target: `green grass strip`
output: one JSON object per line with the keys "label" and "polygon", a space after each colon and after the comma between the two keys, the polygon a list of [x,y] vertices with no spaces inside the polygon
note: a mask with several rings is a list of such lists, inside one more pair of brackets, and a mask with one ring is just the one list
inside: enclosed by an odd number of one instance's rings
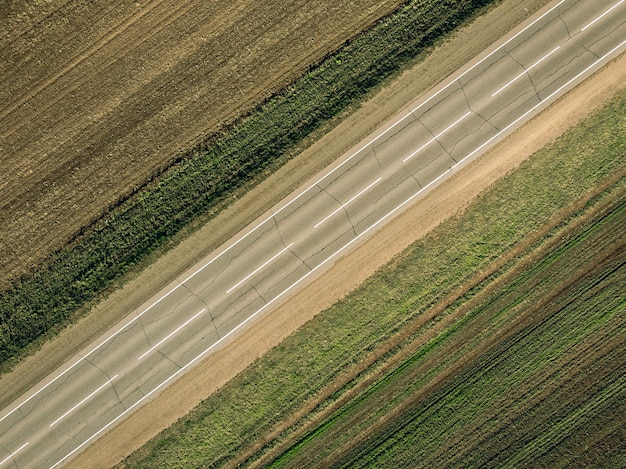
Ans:
{"label": "green grass strip", "polygon": [[81,236],[73,246],[54,255],[50,262],[0,295],[0,370],[8,368],[8,361],[20,356],[29,344],[54,332],[73,318],[77,311],[106,291],[116,281],[199,216],[215,210],[235,192],[286,161],[297,146],[314,131],[349,107],[354,106],[385,79],[394,74],[428,47],[495,0],[412,0],[344,46],[282,92],[270,99],[226,133],[209,139],[209,143],[169,170],[156,182],[124,202],[87,234]]}
{"label": "green grass strip", "polygon": [[124,463],[129,467],[218,467],[237,456],[243,447],[255,441],[276,423],[286,418],[348,365],[357,361],[362,355],[393,334],[402,324],[430,306],[464,283],[474,274],[546,223],[555,212],[563,209],[602,180],[624,166],[626,151],[626,89],[599,111],[571,130],[553,144],[539,152],[477,199],[465,212],[448,220],[426,237],[416,243],[346,298],[316,317],[195,409],[191,414],[153,440]]}
{"label": "green grass strip", "polygon": [[[573,274],[579,266],[603,256],[604,246],[594,243],[603,239],[613,242],[623,239],[625,230],[622,222],[626,208],[624,200],[610,224],[599,223],[603,231],[596,238],[590,229],[581,234],[586,238],[567,243],[569,247],[561,265],[555,266],[549,255],[531,269],[535,278],[548,278],[545,290],[533,292],[534,298],[525,305],[524,310],[540,304],[539,311],[554,310],[552,314],[540,322],[524,327],[520,333],[491,350],[472,365],[471,370],[455,379],[453,385],[447,386],[402,416],[402,420],[375,439],[367,442],[368,448],[354,451],[358,458],[350,461],[350,466],[393,467],[402,466],[400,459],[421,453],[425,466],[436,467],[450,463],[456,465],[454,446],[444,453],[452,462],[425,458],[441,450],[446,441],[462,433],[467,442],[475,432],[473,427],[477,421],[485,420],[478,428],[484,432],[489,425],[499,421],[514,423],[514,427],[524,427],[516,420],[534,412],[528,404],[541,389],[568,372],[554,364],[574,350],[576,345],[606,329],[616,334],[624,324],[624,318],[619,316],[626,303],[623,287],[625,278],[624,255],[590,277],[576,279],[576,288],[570,288],[565,295],[545,301],[548,296]],[[524,428],[527,448],[546,448],[568,435],[598,405],[590,406],[579,392],[580,408],[588,409],[583,415],[576,406],[575,398],[546,405],[550,397],[540,404],[546,409],[572,404],[571,412],[551,422],[548,413],[537,415]],[[492,303],[491,298],[475,307],[476,324],[467,326],[464,336],[449,337],[449,350],[467,348],[467,337],[481,336],[480,341],[489,341],[490,333],[508,325],[486,320],[502,314],[502,309],[507,310],[508,322],[515,321],[520,312],[511,300],[526,290],[526,285],[519,285],[507,294],[504,302]],[[504,424],[495,437],[490,435],[494,448],[478,440],[472,452],[463,456],[463,463],[477,468],[511,456],[513,467],[519,466],[519,457],[532,459],[539,454],[497,444],[506,437],[510,427]],[[395,370],[387,380],[391,389],[369,396],[369,402],[360,403],[368,417],[360,419],[366,429],[381,413],[379,403],[386,402],[401,391],[403,395],[420,388],[412,383],[421,378],[421,372],[404,368],[400,377]],[[353,430],[345,423],[333,432],[343,435]],[[552,368],[548,381],[537,376]],[[508,395],[523,389],[527,391],[513,398]],[[448,361],[448,352],[443,352],[439,360]],[[601,388],[597,395],[604,395],[605,389]],[[624,386],[615,389],[623,394]],[[590,377],[587,384],[596,382]],[[590,403],[598,396],[591,395]],[[588,368],[583,374],[594,371]],[[519,417],[521,406],[524,413]]]}

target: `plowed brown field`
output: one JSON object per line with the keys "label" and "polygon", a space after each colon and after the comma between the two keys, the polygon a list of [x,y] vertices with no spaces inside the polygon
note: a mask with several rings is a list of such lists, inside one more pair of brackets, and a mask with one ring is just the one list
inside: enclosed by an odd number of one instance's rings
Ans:
{"label": "plowed brown field", "polygon": [[62,247],[75,233],[208,134],[237,118],[293,79],[340,44],[400,4],[400,0],[302,0],[257,2],[252,0],[188,2],[144,1],[119,3],[58,0],[39,2],[18,0],[0,8],[0,150],[0,288],[41,262],[49,253]]}

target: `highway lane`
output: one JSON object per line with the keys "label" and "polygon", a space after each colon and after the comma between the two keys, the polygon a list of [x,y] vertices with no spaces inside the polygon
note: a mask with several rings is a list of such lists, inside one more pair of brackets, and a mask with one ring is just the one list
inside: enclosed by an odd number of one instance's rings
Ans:
{"label": "highway lane", "polygon": [[337,259],[452,172],[457,171],[563,93],[626,49],[626,2],[622,0],[560,0],[553,3],[458,73],[412,104],[409,112],[397,117],[373,135],[359,148],[349,153],[215,253],[176,280],[63,368],[59,369],[17,401],[0,412],[0,467],[57,467],[64,462],[191,367],[300,286],[320,274]]}

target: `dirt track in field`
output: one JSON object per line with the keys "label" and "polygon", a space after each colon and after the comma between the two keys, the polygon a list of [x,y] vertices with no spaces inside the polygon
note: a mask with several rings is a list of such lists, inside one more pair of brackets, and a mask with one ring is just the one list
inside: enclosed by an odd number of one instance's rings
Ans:
{"label": "dirt track in field", "polygon": [[256,105],[377,18],[393,10],[401,0],[256,1],[252,0],[188,2],[147,1],[127,2],[53,0],[49,2],[17,1],[0,9],[0,169],[0,287],[39,264],[52,250],[59,249],[79,230],[193,144]]}

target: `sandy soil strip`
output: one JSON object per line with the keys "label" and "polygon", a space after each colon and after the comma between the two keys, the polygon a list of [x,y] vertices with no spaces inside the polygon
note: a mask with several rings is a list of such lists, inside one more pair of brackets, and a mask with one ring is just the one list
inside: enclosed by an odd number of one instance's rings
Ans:
{"label": "sandy soil strip", "polygon": [[155,255],[145,263],[153,263],[134,279],[96,306],[86,317],[43,346],[41,351],[24,360],[14,372],[0,376],[0,408],[4,407],[111,327],[167,285],[171,280],[210,253],[264,213],[324,167],[364,139],[367,135],[405,107],[412,100],[462,66],[521,21],[549,1],[545,0],[506,0],[500,7],[457,33],[454,38],[441,46],[422,63],[401,76],[333,130],[283,167],[191,236],[188,229],[177,238],[184,239],[174,250],[159,258]]}

